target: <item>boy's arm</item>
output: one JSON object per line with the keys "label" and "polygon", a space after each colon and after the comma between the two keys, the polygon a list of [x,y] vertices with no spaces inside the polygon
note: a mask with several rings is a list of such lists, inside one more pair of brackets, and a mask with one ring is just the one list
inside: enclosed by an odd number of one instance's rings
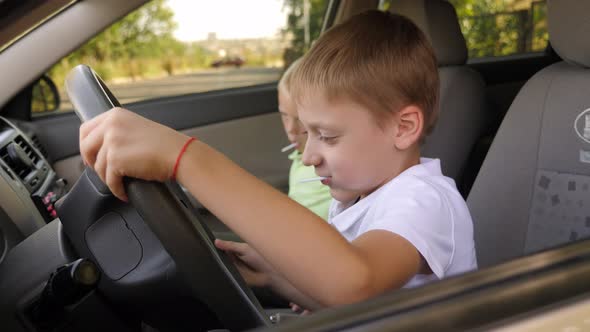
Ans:
{"label": "boy's arm", "polygon": [[297,303],[304,308],[311,310],[316,310],[322,307],[311,298],[302,293],[298,290],[286,279],[270,265],[264,257],[263,257],[247,243],[236,242],[216,239],[215,246],[224,251],[233,258],[233,262],[244,279],[250,286],[261,287],[268,287],[284,298]]}
{"label": "boy's arm", "polygon": [[[421,260],[417,250],[407,241],[391,232],[383,231],[371,231],[361,236],[351,244],[334,229],[315,214],[241,168],[220,153],[199,141],[191,142],[180,161],[177,178],[198,200],[263,256],[275,270],[279,271],[294,287],[324,306],[331,306],[359,301],[393,288],[400,287],[419,270]],[[80,129],[80,152],[85,163],[91,166],[117,197],[126,200],[122,179],[126,176],[148,180],[164,181],[172,177],[174,164],[179,152],[187,140],[187,136],[123,109],[116,109],[102,114],[83,124]]]}
{"label": "boy's arm", "polygon": [[401,287],[420,269],[420,256],[415,248],[407,241],[394,233],[386,231],[371,231],[364,234],[351,244],[321,218],[247,172],[220,153],[201,142],[192,142],[181,160],[178,171],[178,179],[198,200],[256,250],[297,289],[312,296],[320,304],[328,306],[354,302],[379,294],[386,290]]}
{"label": "boy's arm", "polygon": [[278,294],[292,302],[296,303],[301,307],[308,310],[313,311],[321,309],[323,306],[311,297],[306,295],[293,286],[290,282],[281,275],[277,274],[271,278],[269,287]]}

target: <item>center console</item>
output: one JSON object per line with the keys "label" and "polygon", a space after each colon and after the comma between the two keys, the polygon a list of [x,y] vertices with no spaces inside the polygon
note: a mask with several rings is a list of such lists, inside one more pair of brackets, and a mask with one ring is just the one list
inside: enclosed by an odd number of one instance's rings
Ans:
{"label": "center console", "polygon": [[25,238],[49,222],[57,218],[57,214],[53,206],[54,202],[64,194],[65,186],[64,180],[58,178],[46,158],[41,152],[39,146],[15,124],[5,118],[0,117],[0,194],[2,198],[0,208],[7,214]]}

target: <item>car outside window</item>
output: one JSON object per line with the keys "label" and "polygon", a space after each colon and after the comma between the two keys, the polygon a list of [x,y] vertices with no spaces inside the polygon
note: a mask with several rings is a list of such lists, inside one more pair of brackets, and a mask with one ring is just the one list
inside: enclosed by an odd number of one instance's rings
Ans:
{"label": "car outside window", "polygon": [[[72,107],[64,90],[64,80],[70,69],[81,63],[89,65],[105,80],[114,93],[123,104],[163,97],[262,84],[277,81],[285,67],[302,55],[319,35],[328,0],[268,0],[252,2],[233,0],[214,2],[179,0],[154,0],[139,8],[111,26],[49,69],[46,75],[56,84],[61,101],[59,107],[51,111],[39,106],[47,103],[33,100],[32,105],[33,116],[52,114],[71,111]],[[36,99],[41,94],[32,94]]]}

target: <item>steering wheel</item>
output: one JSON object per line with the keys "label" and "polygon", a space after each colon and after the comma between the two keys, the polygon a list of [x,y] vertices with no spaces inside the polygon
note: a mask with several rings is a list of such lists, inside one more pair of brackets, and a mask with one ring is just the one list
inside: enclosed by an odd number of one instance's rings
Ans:
{"label": "steering wheel", "polygon": [[[101,278],[100,290],[114,297],[121,297],[153,292],[158,281],[171,279],[170,262],[166,262],[167,253],[175,263],[175,272],[182,278],[194,297],[207,305],[227,329],[241,330],[270,325],[270,321],[256,298],[226,255],[214,246],[212,233],[203,222],[198,219],[186,196],[177,184],[172,182],[160,183],[128,178],[124,181],[130,204],[123,203],[114,198],[107,187],[91,169],[87,168],[68,194],[55,205],[65,233],[79,254],[94,260],[108,278]],[[66,90],[80,120],[84,122],[120,104],[97,74],[87,65],[79,65],[70,72],[66,80]]]}

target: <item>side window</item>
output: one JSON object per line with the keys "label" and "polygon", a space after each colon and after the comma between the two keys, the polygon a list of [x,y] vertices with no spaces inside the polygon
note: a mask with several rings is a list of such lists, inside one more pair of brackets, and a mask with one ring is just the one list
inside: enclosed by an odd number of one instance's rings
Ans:
{"label": "side window", "polygon": [[544,51],[548,44],[546,0],[449,0],[456,9],[462,31],[465,37],[470,58],[493,57]]}
{"label": "side window", "polygon": [[163,97],[248,86],[277,81],[285,67],[302,55],[319,35],[328,0],[269,0],[252,2],[238,0],[222,1],[153,0],[115,23],[49,69],[44,77],[54,84],[58,91],[58,107],[45,107],[48,101],[43,99],[47,94],[37,92],[33,94],[33,116],[71,111],[72,107],[64,90],[64,81],[68,71],[80,63],[90,65],[109,85],[113,92],[123,104]]}

